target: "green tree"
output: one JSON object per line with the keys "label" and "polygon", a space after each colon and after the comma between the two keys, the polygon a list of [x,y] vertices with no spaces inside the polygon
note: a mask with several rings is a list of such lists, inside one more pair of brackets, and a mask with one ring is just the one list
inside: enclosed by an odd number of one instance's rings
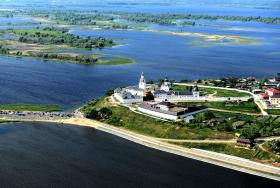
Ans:
{"label": "green tree", "polygon": [[101,108],[99,111],[99,115],[101,119],[107,119],[112,115],[112,111],[109,109],[105,107]]}
{"label": "green tree", "polygon": [[210,119],[215,118],[215,116],[213,112],[212,111],[209,111],[205,112],[205,119]]}
{"label": "green tree", "polygon": [[204,113],[200,113],[196,115],[195,118],[195,122],[200,123],[202,123],[206,118],[205,119],[205,114]]}
{"label": "green tree", "polygon": [[280,140],[274,140],[270,142],[268,147],[269,147],[270,150],[276,153],[280,153]]}
{"label": "green tree", "polygon": [[99,120],[100,118],[98,111],[94,109],[91,110],[91,111],[86,114],[86,118],[92,119]]}
{"label": "green tree", "polygon": [[243,138],[250,139],[252,139],[252,140],[259,137],[260,135],[259,131],[255,126],[252,126],[248,127],[244,129],[241,131],[241,135],[239,135]]}
{"label": "green tree", "polygon": [[161,80],[158,80],[157,84],[159,88],[163,83],[165,81],[163,79],[159,79]]}

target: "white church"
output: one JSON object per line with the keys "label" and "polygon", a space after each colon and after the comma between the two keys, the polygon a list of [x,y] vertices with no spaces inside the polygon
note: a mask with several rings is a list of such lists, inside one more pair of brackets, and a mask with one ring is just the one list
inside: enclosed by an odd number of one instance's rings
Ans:
{"label": "white church", "polygon": [[[157,89],[150,90],[154,97],[154,100],[157,102],[167,101],[172,102],[177,102],[189,100],[195,100],[199,99],[200,95],[199,91],[197,86],[194,87],[192,91],[186,91],[182,92],[174,91],[173,92],[172,85],[168,80],[166,77],[165,79],[161,86]],[[119,88],[115,89],[114,94],[113,96],[120,102],[125,104],[136,103],[142,103],[147,91],[147,86],[146,82],[143,71],[140,77],[139,84],[136,86],[130,86],[123,88]],[[155,85],[151,88],[155,88],[156,86]]]}
{"label": "white church", "polygon": [[162,101],[177,102],[189,100],[195,100],[199,99],[200,95],[200,93],[198,87],[196,86],[193,87],[192,91],[173,91],[172,86],[172,85],[168,80],[166,77],[163,83],[160,88],[153,93],[154,97],[154,100],[160,102]]}
{"label": "white church", "polygon": [[143,102],[143,98],[146,90],[146,82],[143,71],[142,74],[141,74],[138,86],[130,86],[123,88],[119,88],[115,89],[114,93],[114,97],[120,102],[125,104],[136,103],[141,103]]}

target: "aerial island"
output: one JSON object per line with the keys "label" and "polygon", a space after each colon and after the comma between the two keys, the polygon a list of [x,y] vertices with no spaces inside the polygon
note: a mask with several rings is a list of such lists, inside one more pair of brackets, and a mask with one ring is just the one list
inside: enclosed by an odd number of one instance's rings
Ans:
{"label": "aerial island", "polygon": [[280,76],[279,72],[273,79],[257,79],[253,77],[243,78],[238,79],[232,77],[219,79],[199,80],[192,81],[186,80],[179,82],[175,82],[166,78],[157,82],[151,81],[147,81],[143,72],[137,85],[117,88],[113,90],[109,90],[104,97],[90,101],[87,105],[81,107],[72,113],[60,112],[59,107],[55,105],[4,105],[0,106],[0,116],[3,122],[11,121],[33,121],[37,120],[42,121],[60,122],[80,124],[97,127],[104,126],[103,129],[111,127],[116,127],[120,130],[131,131],[131,134],[143,135],[161,142],[178,146],[185,148],[195,148],[241,157],[257,162],[277,167],[279,166],[280,140],[279,142],[280,130],[279,124],[280,120]]}
{"label": "aerial island", "polygon": [[97,57],[101,55],[92,53],[92,49],[101,49],[107,47],[111,47],[117,44],[112,41],[114,40],[101,37],[85,37],[83,38],[69,33],[67,29],[62,28],[48,27],[43,28],[27,29],[11,29],[0,31],[0,38],[3,38],[0,42],[0,54],[4,55],[20,57],[27,57],[40,58],[45,60],[49,60],[66,62],[82,64],[105,64],[109,65],[120,64],[133,63],[132,59],[119,56],[114,57],[109,60],[105,60]]}
{"label": "aerial island", "polygon": [[[280,74],[277,65],[280,53],[275,49],[280,38],[279,33],[280,18],[271,16],[224,15],[185,13],[118,11],[87,10],[86,5],[82,10],[68,9],[0,9],[0,32],[0,58],[4,62],[3,67],[10,71],[10,75],[3,70],[0,85],[4,96],[0,105],[0,125],[18,122],[41,122],[62,126],[75,125],[87,127],[91,130],[99,130],[154,149],[201,161],[239,171],[280,181]],[[18,81],[33,71],[34,75],[26,84]],[[272,68],[252,74],[254,70],[265,68],[267,66]],[[255,50],[253,55],[248,58],[243,51],[251,52]],[[241,69],[246,66],[240,77],[235,71]],[[25,91],[26,101],[21,98],[20,91]],[[79,141],[73,139],[69,143],[70,147]],[[263,37],[271,31],[271,37]],[[5,24],[5,19],[14,21]],[[21,65],[16,70],[15,62]],[[52,71],[56,74],[43,74]],[[33,70],[35,63],[39,66]],[[5,128],[4,133],[11,131]],[[40,82],[32,82],[37,78]],[[29,65],[24,67],[21,62]],[[6,100],[12,94],[11,100]]]}

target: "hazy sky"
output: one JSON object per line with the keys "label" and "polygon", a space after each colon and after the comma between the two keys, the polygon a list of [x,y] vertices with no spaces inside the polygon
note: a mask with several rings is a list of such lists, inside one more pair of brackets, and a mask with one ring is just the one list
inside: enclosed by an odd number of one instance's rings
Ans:
{"label": "hazy sky", "polygon": [[265,8],[280,9],[280,0],[0,0],[0,6],[9,4],[10,5],[14,5],[19,4],[23,5],[28,4],[51,4],[55,5],[74,4],[84,4],[93,5],[99,3],[158,3],[162,4],[169,3],[174,4],[197,5],[218,6],[222,6],[243,7],[248,7],[248,6],[256,8]]}

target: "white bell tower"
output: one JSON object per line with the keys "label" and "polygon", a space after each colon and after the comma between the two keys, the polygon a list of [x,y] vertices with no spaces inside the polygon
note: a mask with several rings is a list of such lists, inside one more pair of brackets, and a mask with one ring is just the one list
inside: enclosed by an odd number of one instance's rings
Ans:
{"label": "white bell tower", "polygon": [[146,89],[146,82],[143,71],[140,77],[139,84],[139,89],[147,90]]}
{"label": "white bell tower", "polygon": [[160,88],[160,90],[162,90],[166,92],[168,92],[173,89],[172,88],[171,84],[166,77],[163,83]]}

